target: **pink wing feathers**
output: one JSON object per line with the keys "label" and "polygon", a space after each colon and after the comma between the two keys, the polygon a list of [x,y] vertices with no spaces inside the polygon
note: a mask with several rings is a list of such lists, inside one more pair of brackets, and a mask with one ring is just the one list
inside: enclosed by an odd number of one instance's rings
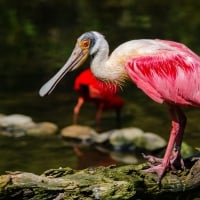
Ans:
{"label": "pink wing feathers", "polygon": [[[156,40],[159,42],[165,43],[171,48],[162,49],[158,49],[157,53],[152,55],[142,55],[142,56],[130,59],[126,64],[126,69],[129,75],[139,88],[143,90],[148,96],[154,100],[159,103],[167,102],[174,103],[182,105],[187,105],[200,106],[200,58],[185,46],[176,42],[168,41]],[[170,47],[175,47],[173,49]]]}

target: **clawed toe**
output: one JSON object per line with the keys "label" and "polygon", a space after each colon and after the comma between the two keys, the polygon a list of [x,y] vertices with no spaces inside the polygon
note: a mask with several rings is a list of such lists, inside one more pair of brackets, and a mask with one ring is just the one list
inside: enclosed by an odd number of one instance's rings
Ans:
{"label": "clawed toe", "polygon": [[164,167],[162,164],[163,160],[162,158],[158,158],[154,156],[142,154],[143,157],[147,160],[150,167],[147,169],[143,170],[144,172],[151,173],[156,173],[158,177],[158,182],[159,184],[165,172],[167,167]]}
{"label": "clawed toe", "polygon": [[150,168],[143,170],[144,172],[151,173],[156,173],[158,177],[158,182],[159,184],[163,176],[167,169],[166,167],[165,167],[161,164],[156,166],[151,166]]}
{"label": "clawed toe", "polygon": [[156,173],[158,177],[158,182],[159,184],[163,176],[167,170],[172,170],[174,171],[178,169],[184,169],[185,167],[184,162],[179,151],[172,151],[171,156],[170,154],[167,158],[166,156],[162,159],[163,158],[158,158],[154,156],[142,154],[144,158],[148,161],[149,168],[142,171],[146,172],[155,173]]}
{"label": "clawed toe", "polygon": [[148,155],[144,155],[146,154],[142,153],[143,158],[147,160],[150,164],[161,164],[163,160],[164,159],[160,158],[154,156]]}

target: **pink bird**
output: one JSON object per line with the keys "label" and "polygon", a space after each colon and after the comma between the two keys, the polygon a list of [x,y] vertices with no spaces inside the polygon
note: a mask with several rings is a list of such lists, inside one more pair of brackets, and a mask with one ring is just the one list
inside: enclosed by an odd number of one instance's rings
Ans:
{"label": "pink bird", "polygon": [[81,65],[90,54],[92,56],[91,69],[94,75],[101,80],[122,85],[127,78],[129,78],[147,95],[153,100],[157,102],[166,104],[171,115],[172,122],[172,126],[169,140],[164,157],[163,159],[147,156],[146,157],[151,163],[150,167],[145,172],[156,172],[160,181],[166,171],[177,168],[184,168],[184,163],[181,157],[181,145],[186,124],[186,117],[180,107],[185,106],[200,107],[200,83],[199,79],[200,71],[200,57],[193,52],[183,44],[171,41],[147,39],[133,40],[123,43],[114,50],[109,57],[109,46],[103,35],[94,31],[90,32],[87,32],[80,36],[72,53],[65,65],[58,71],[58,73],[43,86],[40,91],[40,95],[43,96],[51,92],[63,76],[66,73],[75,69]]}
{"label": "pink bird", "polygon": [[100,126],[102,116],[102,112],[105,110],[109,110],[114,109],[116,112],[116,123],[118,128],[120,127],[121,123],[121,110],[124,104],[124,100],[116,95],[119,90],[119,86],[115,84],[106,84],[106,83],[99,80],[93,75],[90,69],[86,69],[77,76],[74,83],[74,87],[75,91],[77,91],[79,95],[77,104],[74,108],[74,123],[76,124],[78,120],[78,116],[82,105],[86,102],[91,102],[95,104],[97,108],[96,121],[98,129]]}

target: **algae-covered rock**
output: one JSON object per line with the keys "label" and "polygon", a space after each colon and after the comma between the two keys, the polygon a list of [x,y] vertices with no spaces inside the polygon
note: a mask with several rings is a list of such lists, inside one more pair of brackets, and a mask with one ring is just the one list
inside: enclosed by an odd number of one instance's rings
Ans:
{"label": "algae-covered rock", "polygon": [[197,153],[199,151],[194,148],[190,146],[185,142],[182,142],[181,153],[182,157],[185,158],[189,157]]}
{"label": "algae-covered rock", "polygon": [[88,168],[83,170],[74,170],[67,167],[66,168],[52,169],[48,170],[39,176],[32,173],[24,172],[9,172],[9,174],[0,176],[0,199],[19,199],[23,200],[32,199],[39,199],[44,200],[48,199],[63,200],[140,200],[152,199],[157,200],[179,199],[184,200],[191,200],[200,195],[200,160],[193,163],[190,169],[186,169],[182,171],[167,172],[159,185],[157,181],[157,175],[153,173],[147,173],[142,170],[148,167],[146,163],[138,165],[116,166],[92,168]]}

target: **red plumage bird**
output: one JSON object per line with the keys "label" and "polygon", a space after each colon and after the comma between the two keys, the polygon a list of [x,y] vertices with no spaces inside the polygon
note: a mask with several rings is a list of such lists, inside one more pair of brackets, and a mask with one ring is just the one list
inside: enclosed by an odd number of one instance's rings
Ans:
{"label": "red plumage bird", "polygon": [[51,92],[64,74],[77,68],[85,61],[89,54],[93,57],[91,64],[92,71],[96,77],[104,81],[117,83],[122,85],[125,80],[129,78],[146,94],[152,99],[159,103],[165,103],[167,106],[171,115],[172,125],[170,136],[166,151],[163,159],[155,158],[151,156],[147,156],[150,162],[152,162],[151,167],[145,171],[150,172],[157,172],[160,181],[166,171],[171,169],[180,168],[184,168],[184,164],[181,155],[181,147],[184,131],[186,124],[186,118],[180,106],[185,106],[200,107],[200,57],[183,44],[171,41],[147,39],[133,40],[123,43],[114,50],[109,57],[109,46],[103,35],[94,31],[82,34],[78,39],[75,47],[70,57],[66,63],[58,72],[58,73],[43,86],[40,91],[40,95],[43,96]]}
{"label": "red plumage bird", "polygon": [[124,104],[124,100],[116,95],[119,90],[119,87],[115,84],[107,84],[95,78],[90,69],[86,69],[77,76],[74,83],[74,88],[78,93],[79,94],[78,101],[75,107],[74,108],[74,123],[76,124],[78,120],[78,116],[82,105],[86,102],[91,102],[95,104],[97,108],[96,121],[98,129],[100,126],[102,114],[103,110],[110,110],[112,109],[116,111],[116,123],[118,128],[120,127],[121,121],[121,115],[120,117],[121,110]]}

